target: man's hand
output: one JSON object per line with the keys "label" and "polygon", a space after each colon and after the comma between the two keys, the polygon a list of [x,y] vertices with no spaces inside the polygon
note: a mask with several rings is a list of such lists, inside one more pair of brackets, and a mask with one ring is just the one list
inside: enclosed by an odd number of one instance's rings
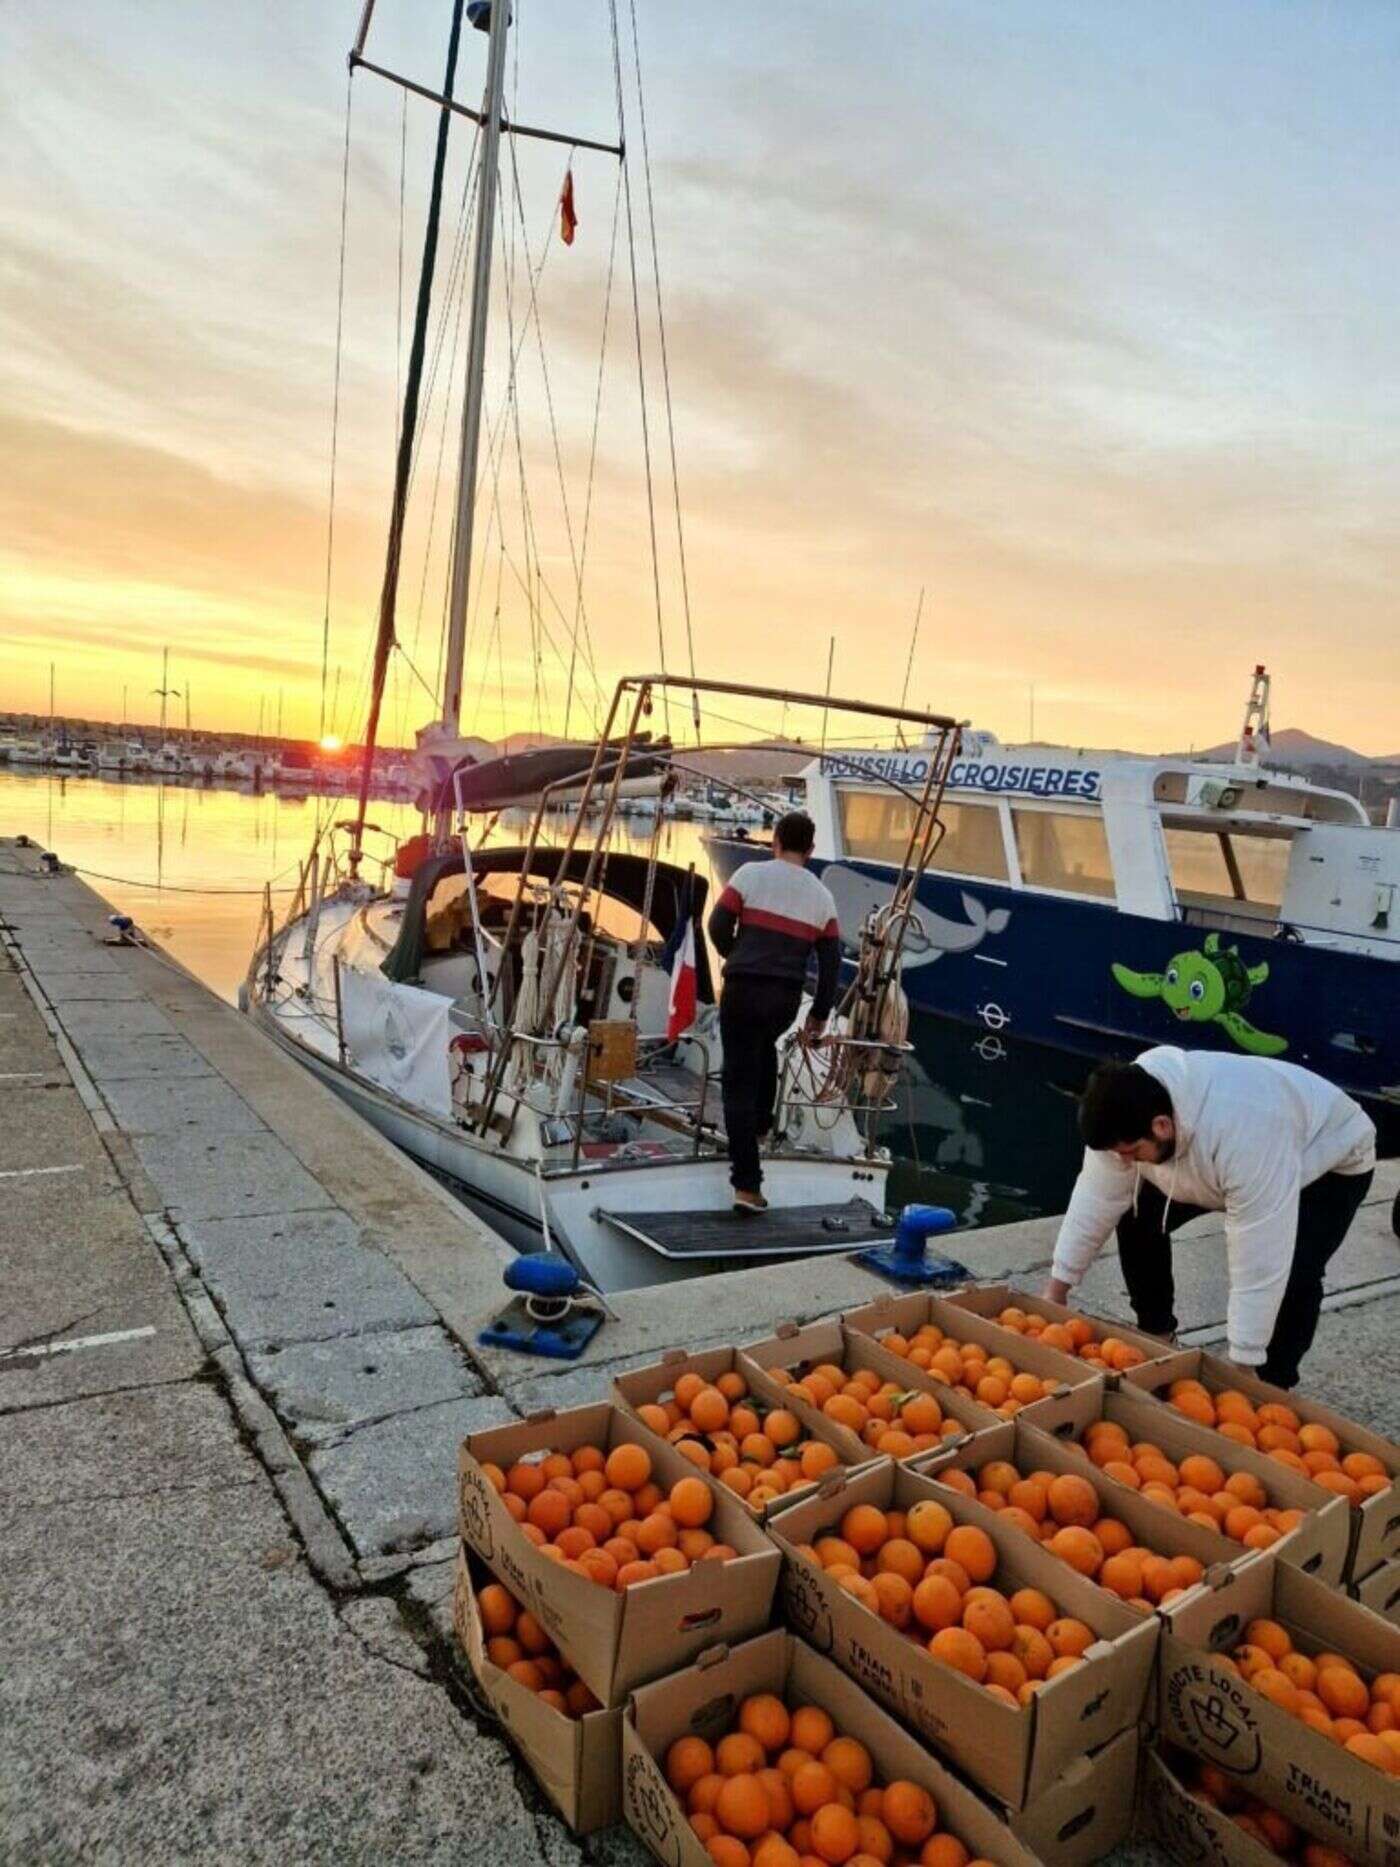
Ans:
{"label": "man's hand", "polygon": [[1046,1300],[1062,1306],[1068,1302],[1071,1286],[1066,1282],[1052,1276],[1047,1281],[1044,1294]]}
{"label": "man's hand", "polygon": [[805,1043],[812,1044],[819,1044],[825,1035],[826,1021],[809,1014],[802,1028],[802,1038]]}

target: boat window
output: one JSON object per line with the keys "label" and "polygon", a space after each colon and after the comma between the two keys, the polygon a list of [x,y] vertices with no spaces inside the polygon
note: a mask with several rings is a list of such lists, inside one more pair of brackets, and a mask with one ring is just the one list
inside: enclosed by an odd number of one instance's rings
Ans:
{"label": "boat window", "polygon": [[[459,873],[442,878],[427,903],[426,944],[429,953],[448,951],[471,943],[470,902],[465,874]],[[594,892],[590,899],[589,921],[601,932],[629,943],[643,936],[650,940],[660,940],[656,928],[645,926],[638,911],[622,900]],[[515,872],[498,872],[480,878],[476,892],[484,925],[499,935],[507,925],[511,903],[522,889],[522,878]],[[523,882],[527,907],[548,896],[548,881],[534,875]],[[563,892],[570,903],[577,899],[578,889],[566,882]],[[522,929],[531,925],[528,915],[522,919]]]}
{"label": "boat window", "polygon": [[1282,905],[1291,850],[1290,836],[1263,836],[1163,825],[1173,884],[1178,900],[1199,903],[1252,903],[1276,913]]}
{"label": "boat window", "polygon": [[1077,813],[1013,809],[1013,823],[1025,885],[1113,899],[1115,895],[1112,866],[1102,816],[1096,812]]}
{"label": "boat window", "polygon": [[[849,857],[899,864],[904,860],[916,812],[914,803],[898,793],[837,788],[844,850]],[[944,801],[938,814],[945,830],[930,864],[930,869],[1006,881],[1008,870],[999,812],[995,805]]]}

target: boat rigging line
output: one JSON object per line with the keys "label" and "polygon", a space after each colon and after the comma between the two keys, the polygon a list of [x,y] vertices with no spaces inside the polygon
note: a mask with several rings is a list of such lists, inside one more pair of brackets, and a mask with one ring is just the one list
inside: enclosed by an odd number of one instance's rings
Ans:
{"label": "boat rigging line", "polygon": [[325,704],[328,673],[340,401],[341,388],[348,221],[348,201],[353,89],[353,66],[347,73],[342,168],[336,324],[330,458],[320,691],[320,737],[325,734]]}

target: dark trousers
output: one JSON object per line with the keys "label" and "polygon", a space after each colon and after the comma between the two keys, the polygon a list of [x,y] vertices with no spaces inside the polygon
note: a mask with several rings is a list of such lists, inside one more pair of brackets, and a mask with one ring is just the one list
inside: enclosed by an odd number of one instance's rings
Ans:
{"label": "dark trousers", "polygon": [[740,974],[726,976],[720,1001],[720,1027],[723,1046],[722,1101],[731,1167],[730,1180],[736,1190],[757,1193],[761,1187],[759,1140],[771,1130],[778,1077],[776,1042],[795,1020],[801,1000],[801,982]]}
{"label": "dark trousers", "polygon": [[[1292,1266],[1260,1378],[1280,1388],[1292,1388],[1298,1382],[1300,1362],[1312,1344],[1320,1312],[1325,1267],[1341,1245],[1354,1216],[1370,1186],[1373,1175],[1328,1173],[1304,1188],[1300,1197]],[[1152,1182],[1140,1181],[1136,1213],[1130,1210],[1117,1225],[1117,1239],[1123,1276],[1140,1328],[1151,1335],[1171,1335],[1176,1329],[1171,1245],[1163,1234],[1164,1195]],[[1203,1213],[1200,1207],[1173,1203],[1166,1217],[1168,1234]]]}

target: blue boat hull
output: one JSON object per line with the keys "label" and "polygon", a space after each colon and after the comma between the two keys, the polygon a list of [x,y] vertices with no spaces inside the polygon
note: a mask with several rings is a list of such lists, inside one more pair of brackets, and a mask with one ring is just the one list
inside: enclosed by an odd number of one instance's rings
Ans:
{"label": "blue boat hull", "polygon": [[[1224,1015],[1208,1019],[1209,1000],[1186,1017],[1173,1012],[1151,983],[1186,954],[1211,965],[1208,928],[1124,914],[1110,905],[1015,891],[995,884],[924,875],[918,901],[927,932],[907,958],[903,981],[912,1006],[1017,1039],[1091,1056],[1131,1056],[1157,1043],[1275,1056],[1314,1070],[1363,1100],[1392,1133],[1400,1123],[1400,963],[1231,931],[1218,935],[1222,971],[1234,981]],[[889,865],[844,859],[837,865],[813,859],[814,870],[835,869],[847,900],[862,906],[887,897],[894,875]],[[707,838],[712,863],[722,882],[744,861],[762,859],[765,852],[742,838]],[[862,916],[842,914],[849,937]]]}

